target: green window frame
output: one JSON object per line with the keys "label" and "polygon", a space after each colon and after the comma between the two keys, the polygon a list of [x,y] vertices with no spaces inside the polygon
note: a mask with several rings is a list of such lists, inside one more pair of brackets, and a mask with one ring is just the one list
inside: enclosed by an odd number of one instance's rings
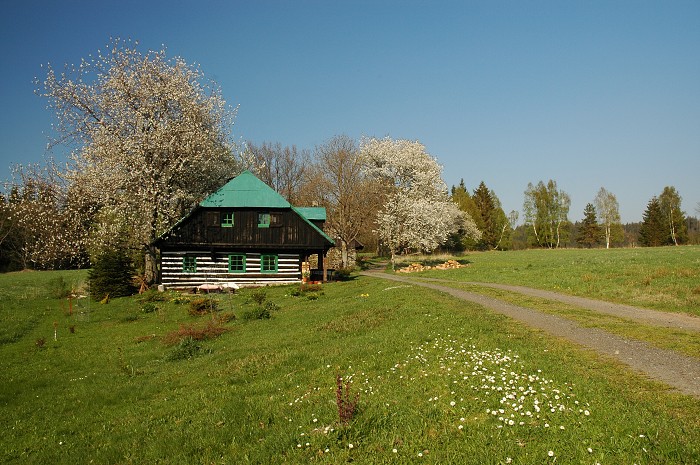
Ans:
{"label": "green window frame", "polygon": [[261,255],[260,260],[260,273],[278,273],[278,255]]}
{"label": "green window frame", "polygon": [[229,273],[246,273],[246,254],[232,254],[228,256],[228,269]]}
{"label": "green window frame", "polygon": [[182,273],[196,273],[197,269],[196,262],[196,256],[188,255],[183,256],[182,269]]}
{"label": "green window frame", "polygon": [[222,212],[221,215],[221,227],[233,227],[234,225],[234,213],[232,212]]}
{"label": "green window frame", "polygon": [[268,212],[264,212],[262,213],[258,213],[258,227],[261,228],[269,228],[270,226],[270,213]]}

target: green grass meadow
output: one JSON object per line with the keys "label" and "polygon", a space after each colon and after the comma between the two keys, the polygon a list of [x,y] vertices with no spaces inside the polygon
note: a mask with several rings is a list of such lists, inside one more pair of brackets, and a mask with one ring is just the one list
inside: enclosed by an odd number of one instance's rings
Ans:
{"label": "green grass meadow", "polygon": [[[164,299],[146,303],[143,297],[115,299],[104,305],[82,298],[68,302],[55,289],[81,288],[86,272],[31,272],[0,275],[0,413],[4,423],[0,461],[7,463],[183,464],[302,463],[565,464],[700,464],[700,402],[631,372],[616,363],[493,314],[475,305],[426,289],[362,276],[300,294],[296,285],[266,289],[267,300],[275,303],[270,319],[244,319],[256,306],[252,289],[218,297],[220,312],[195,317],[188,313],[188,299],[174,293],[162,294]],[[471,254],[469,271],[483,279],[510,283],[547,262],[534,253],[507,279],[495,279],[506,265],[504,254]],[[215,338],[188,344],[165,344],[166,337],[178,331],[205,328],[215,320],[227,331]],[[352,420],[345,423],[338,418],[336,376],[342,376],[351,401],[358,399]],[[693,259],[684,258],[680,264],[666,265],[672,275],[677,268],[692,270]],[[596,260],[609,260],[608,251],[599,251]],[[591,273],[571,266],[569,274]],[[697,261],[699,249],[685,249]],[[565,261],[576,260],[564,250]],[[639,254],[636,261],[653,261]],[[628,276],[627,283],[641,278]]]}
{"label": "green grass meadow", "polygon": [[[700,246],[611,249],[535,249],[504,252],[470,252],[461,257],[460,262],[468,264],[466,268],[416,273],[416,276],[436,277],[458,281],[489,282],[526,286],[665,311],[678,312],[700,316]],[[424,261],[424,257],[400,257],[400,267],[413,261]],[[438,263],[446,257],[440,257],[431,263]]]}

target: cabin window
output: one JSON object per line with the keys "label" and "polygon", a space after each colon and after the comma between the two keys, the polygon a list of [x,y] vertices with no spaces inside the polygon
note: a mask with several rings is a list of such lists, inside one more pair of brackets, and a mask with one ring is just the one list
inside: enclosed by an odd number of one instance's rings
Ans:
{"label": "cabin window", "polygon": [[259,213],[258,216],[258,227],[261,228],[269,228],[270,226],[271,217],[269,212],[265,212],[263,213]]}
{"label": "cabin window", "polygon": [[221,215],[221,227],[233,227],[234,225],[234,213],[232,212],[223,212]]}
{"label": "cabin window", "polygon": [[276,273],[278,270],[278,259],[277,255],[261,255],[260,262],[260,267],[261,273]]}
{"label": "cabin window", "polygon": [[186,255],[183,257],[183,261],[182,270],[185,273],[196,273],[196,256]]}
{"label": "cabin window", "polygon": [[246,256],[243,254],[233,254],[229,256],[229,273],[245,273],[246,269]]}
{"label": "cabin window", "polygon": [[273,227],[281,227],[282,225],[282,214],[280,213],[271,213],[270,216],[270,226]]}

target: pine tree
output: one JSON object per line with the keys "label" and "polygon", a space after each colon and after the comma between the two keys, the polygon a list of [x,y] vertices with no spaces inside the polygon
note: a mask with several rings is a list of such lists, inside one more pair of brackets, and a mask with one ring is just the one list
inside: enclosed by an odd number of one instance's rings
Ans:
{"label": "pine tree", "polygon": [[489,249],[495,247],[499,237],[494,224],[495,210],[494,202],[490,192],[483,180],[474,191],[472,197],[476,206],[480,220],[477,220],[477,224],[483,225],[481,240],[477,243],[477,247],[481,249]]}
{"label": "pine tree", "polygon": [[602,235],[601,228],[597,221],[595,207],[589,202],[584,209],[584,219],[578,230],[578,235],[576,241],[579,245],[589,248],[599,245]]}
{"label": "pine tree", "polygon": [[[451,193],[451,197],[461,211],[466,212],[473,220],[480,232],[484,230],[484,226],[478,209],[474,201],[466,187],[462,178],[458,186],[452,186]],[[465,235],[463,231],[458,231],[450,238],[450,242],[453,243],[452,248],[456,250],[472,249],[476,248],[476,241],[470,236]]]}
{"label": "pine tree", "polygon": [[658,198],[655,195],[649,202],[643,216],[643,221],[640,227],[639,234],[639,241],[640,245],[649,247],[667,245],[668,234],[665,226],[661,204]]}
{"label": "pine tree", "polygon": [[133,281],[133,277],[134,273],[132,260],[123,249],[117,248],[118,249],[104,251],[95,262],[93,268],[89,272],[88,276],[89,290],[91,296],[95,299],[102,299],[108,296],[108,298],[129,296],[134,294],[136,290]]}

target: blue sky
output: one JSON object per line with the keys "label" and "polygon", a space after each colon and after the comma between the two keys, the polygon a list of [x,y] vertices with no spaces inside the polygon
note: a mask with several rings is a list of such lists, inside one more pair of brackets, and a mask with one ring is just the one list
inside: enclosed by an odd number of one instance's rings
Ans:
{"label": "blue sky", "polygon": [[169,56],[180,55],[188,62],[200,64],[205,76],[218,82],[229,104],[240,107],[233,132],[240,140],[269,141],[311,149],[337,134],[419,139],[444,167],[444,180],[451,186],[462,178],[472,191],[482,180],[497,193],[506,211],[521,210],[527,182],[552,179],[573,198],[569,218],[579,221],[601,185],[618,196],[623,222],[640,221],[647,202],[667,185],[675,186],[683,198],[683,209],[692,216],[700,199],[700,1],[461,1],[227,1],[27,1],[4,1],[0,6],[1,85],[0,96],[0,178],[8,178],[13,163],[39,162],[44,158],[53,115],[45,108],[46,102],[34,95],[33,77],[43,78],[41,64],[74,63],[103,47],[111,37],[139,39],[144,50],[167,45]]}

